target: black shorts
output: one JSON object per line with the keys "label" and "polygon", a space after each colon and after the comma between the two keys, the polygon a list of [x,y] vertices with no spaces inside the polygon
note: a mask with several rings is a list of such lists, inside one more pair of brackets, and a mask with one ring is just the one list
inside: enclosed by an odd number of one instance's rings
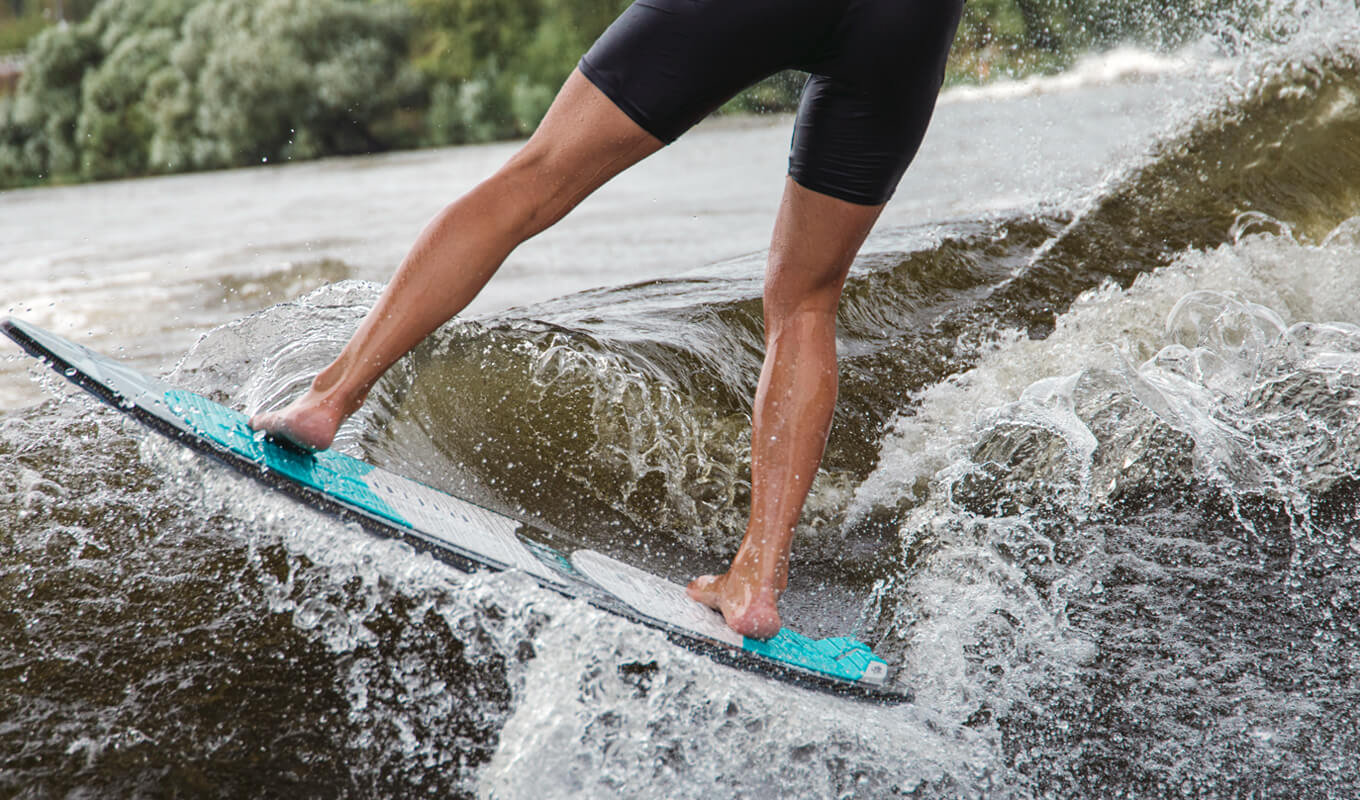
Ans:
{"label": "black shorts", "polygon": [[943,79],[946,58],[961,14],[963,0],[636,0],[605,32],[580,62],[580,71],[636,123],[663,142],[671,142],[745,87],[790,67],[812,73],[802,93],[790,151],[789,175],[806,188],[857,204],[876,205],[888,200],[922,141]]}

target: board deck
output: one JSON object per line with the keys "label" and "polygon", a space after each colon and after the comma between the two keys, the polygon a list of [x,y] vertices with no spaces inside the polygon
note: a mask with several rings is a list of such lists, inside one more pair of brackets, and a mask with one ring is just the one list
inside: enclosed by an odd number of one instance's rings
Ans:
{"label": "board deck", "polygon": [[850,637],[813,639],[786,628],[767,641],[745,638],[728,628],[719,614],[690,599],[679,585],[594,551],[584,549],[565,554],[523,536],[525,525],[514,519],[333,450],[310,453],[276,443],[251,429],[243,414],[196,394],[172,386],[61,337],[12,317],[0,322],[0,329],[30,354],[109,405],[163,435],[320,510],[355,521],[374,534],[399,539],[463,571],[516,569],[531,575],[540,585],[664,633],[674,643],[725,664],[800,686],[881,703],[909,702],[911,694],[889,684],[889,666],[864,644]]}

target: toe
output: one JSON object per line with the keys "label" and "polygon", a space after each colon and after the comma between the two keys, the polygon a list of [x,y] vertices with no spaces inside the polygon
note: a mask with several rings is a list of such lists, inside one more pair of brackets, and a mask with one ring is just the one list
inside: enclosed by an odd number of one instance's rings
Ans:
{"label": "toe", "polygon": [[720,596],[719,585],[718,587],[719,576],[713,575],[704,575],[691,580],[686,589],[687,593],[691,599],[704,604],[717,610]]}

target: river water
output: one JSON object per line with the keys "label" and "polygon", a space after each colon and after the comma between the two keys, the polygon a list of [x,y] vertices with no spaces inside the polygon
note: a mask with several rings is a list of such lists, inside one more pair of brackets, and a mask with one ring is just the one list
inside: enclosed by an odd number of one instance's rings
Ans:
{"label": "river water", "polygon": [[[520,574],[468,576],[305,508],[145,434],[7,350],[0,373],[0,796],[967,797],[1349,797],[1360,793],[1360,269],[1360,24],[1353,3],[1322,4],[1284,18],[1268,41],[1166,57],[1120,50],[1053,78],[946,93],[922,152],[853,269],[840,316],[841,396],[829,449],[797,537],[787,618],[807,633],[854,632],[894,664],[916,702],[886,709],[789,688],[679,650],[654,634],[540,590]],[[748,492],[749,403],[759,365],[761,257],[781,188],[789,118],[709,123],[601,191],[558,227],[517,251],[475,306],[388,373],[336,446],[406,475],[540,520],[544,536],[684,575],[721,566],[739,539]],[[286,400],[337,351],[426,217],[504,160],[514,145],[494,145],[0,194],[0,303],[15,314],[247,411]]]}

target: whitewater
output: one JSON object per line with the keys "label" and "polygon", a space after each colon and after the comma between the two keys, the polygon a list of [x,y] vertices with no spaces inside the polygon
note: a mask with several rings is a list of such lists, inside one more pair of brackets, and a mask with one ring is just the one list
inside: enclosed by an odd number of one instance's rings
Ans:
{"label": "whitewater", "polygon": [[[1351,797],[1360,785],[1360,237],[1360,15],[1351,3],[1290,4],[1260,38],[1157,54],[1127,49],[1092,57],[1060,76],[946,92],[921,154],[851,272],[840,317],[841,395],[827,457],[797,535],[787,621],[811,635],[850,632],[875,645],[916,700],[890,709],[808,692],[716,665],[648,631],[541,590],[521,574],[467,575],[306,508],[147,436],[9,350],[0,365],[0,793],[9,796],[921,797]],[[535,520],[543,541],[599,549],[678,579],[721,565],[740,538],[749,490],[749,411],[759,365],[762,256],[782,183],[789,119],[757,118],[709,123],[599,192],[559,227],[517,251],[468,315],[447,325],[385,376],[336,446],[391,470]],[[0,304],[12,313],[245,411],[284,402],[337,352],[426,217],[513,152],[493,145],[0,194]]]}

